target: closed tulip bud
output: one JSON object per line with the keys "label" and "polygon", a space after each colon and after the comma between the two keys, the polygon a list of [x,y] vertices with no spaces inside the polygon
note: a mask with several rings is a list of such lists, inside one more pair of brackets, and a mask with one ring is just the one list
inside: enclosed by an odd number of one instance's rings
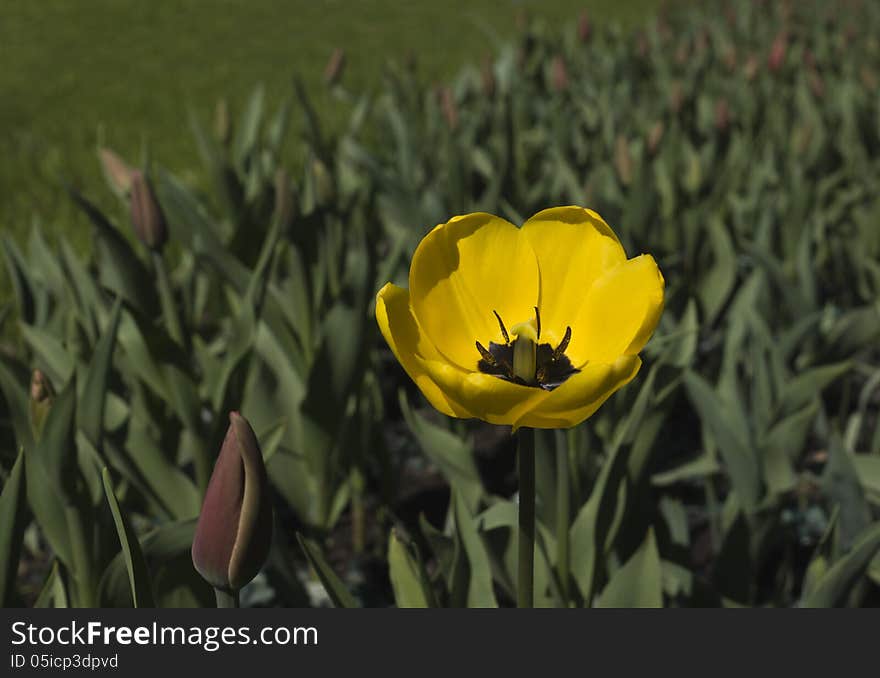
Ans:
{"label": "closed tulip bud", "polygon": [[457,129],[458,123],[458,111],[454,96],[450,87],[446,86],[440,89],[438,94],[443,115],[449,129],[453,130]]}
{"label": "closed tulip bud", "polygon": [[670,109],[673,114],[677,115],[681,110],[683,103],[683,89],[680,82],[676,81],[673,84],[670,96]]}
{"label": "closed tulip bud", "polygon": [[295,206],[295,197],[292,190],[290,179],[287,171],[283,168],[279,168],[275,173],[274,182],[275,195],[274,208],[274,216],[278,223],[285,227],[289,224],[293,217]]}
{"label": "closed tulip bud", "polygon": [[568,88],[569,80],[566,66],[564,61],[561,56],[555,56],[552,62],[551,71],[551,78],[553,89],[557,92],[563,92]]}
{"label": "closed tulip bud", "polygon": [[482,59],[481,68],[481,77],[483,92],[485,96],[490,98],[495,94],[496,82],[493,63],[490,57],[486,56]]}
{"label": "closed tulip bud", "polygon": [[688,61],[690,54],[690,46],[687,41],[683,41],[685,42],[680,43],[675,53],[675,62],[679,65],[684,65]]}
{"label": "closed tulip bud", "polygon": [[100,148],[98,152],[100,161],[105,178],[114,193],[123,198],[127,196],[131,190],[133,170],[122,158],[113,151],[107,148]]}
{"label": "closed tulip bud", "polygon": [[37,437],[39,437],[45,418],[53,403],[56,395],[53,387],[49,379],[41,370],[35,369],[32,374],[30,386],[30,394],[29,403],[31,423],[32,429]]}
{"label": "closed tulip bud", "polygon": [[615,146],[614,164],[621,182],[624,186],[628,186],[632,182],[633,168],[633,162],[628,141],[624,135],[617,135]]}
{"label": "closed tulip bud", "polygon": [[730,112],[728,103],[726,99],[722,98],[716,102],[714,113],[714,124],[717,131],[722,134],[726,133],[730,124]]}
{"label": "closed tulip bud", "polygon": [[737,64],[737,53],[735,47],[729,45],[724,51],[722,59],[725,66],[729,72],[735,71]]}
{"label": "closed tulip bud", "polygon": [[588,14],[585,10],[580,13],[578,24],[578,37],[581,43],[586,43],[590,41],[592,34],[592,25]]}
{"label": "closed tulip bud", "polygon": [[147,177],[140,170],[135,170],[132,175],[132,183],[130,200],[131,216],[132,222],[136,235],[141,242],[151,250],[158,251],[162,249],[167,239],[167,231],[164,215]]}
{"label": "closed tulip bud", "polygon": [[775,38],[770,51],[767,64],[769,70],[774,73],[779,71],[782,67],[785,60],[787,48],[787,36],[785,31],[780,31]]}
{"label": "closed tulip bud", "polygon": [[758,58],[753,54],[748,57],[748,58],[744,66],[744,74],[747,80],[750,82],[754,80],[757,74],[758,70]]}
{"label": "closed tulip bud", "polygon": [[337,47],[333,52],[326,66],[324,73],[324,80],[329,86],[333,86],[339,83],[343,75],[346,63],[346,56],[343,49]]}
{"label": "closed tulip bud", "polygon": [[644,59],[648,55],[650,47],[647,37],[643,31],[639,31],[636,37],[636,53],[640,59]]}
{"label": "closed tulip bud", "polygon": [[273,520],[267,476],[259,444],[249,422],[236,411],[229,415],[230,424],[206,491],[192,546],[192,560],[196,569],[207,582],[220,591],[236,592],[253,579],[262,567],[268,555],[271,543]]}
{"label": "closed tulip bud", "polygon": [[816,67],[815,57],[812,51],[807,47],[803,52],[803,63],[807,69],[812,70]]}
{"label": "closed tulip bud", "polygon": [[818,99],[823,99],[825,91],[824,81],[817,71],[814,70],[810,72],[808,79],[808,84],[813,95]]}
{"label": "closed tulip bud", "polygon": [[652,156],[656,154],[665,132],[665,126],[662,120],[658,120],[652,127],[647,138],[647,148],[650,155]]}
{"label": "closed tulip bud", "polygon": [[231,116],[227,100],[224,98],[218,101],[215,108],[214,125],[214,133],[216,138],[222,145],[226,146],[231,139],[232,129]]}

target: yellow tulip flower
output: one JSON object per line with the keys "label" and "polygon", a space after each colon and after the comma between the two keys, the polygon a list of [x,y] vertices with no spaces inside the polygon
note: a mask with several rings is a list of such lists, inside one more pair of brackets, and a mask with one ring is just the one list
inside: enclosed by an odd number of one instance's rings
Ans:
{"label": "yellow tulip flower", "polygon": [[448,416],[479,419],[495,424],[537,428],[572,428],[593,414],[610,395],[634,378],[642,363],[638,355],[656,327],[664,305],[664,278],[650,254],[628,259],[614,231],[592,210],[572,206],[547,209],[535,215],[520,228],[487,212],[458,216],[435,228],[421,241],[412,258],[408,290],[388,283],[377,294],[376,318],[383,335],[402,366],[434,407]]}

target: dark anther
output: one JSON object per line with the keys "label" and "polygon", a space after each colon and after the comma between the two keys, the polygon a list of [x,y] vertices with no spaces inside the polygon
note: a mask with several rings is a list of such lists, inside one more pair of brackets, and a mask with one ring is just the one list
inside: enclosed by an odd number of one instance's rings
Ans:
{"label": "dark anther", "polygon": [[541,322],[539,310],[537,306],[534,308],[536,320],[537,339],[540,340],[541,330]]}
{"label": "dark anther", "polygon": [[493,310],[493,313],[497,319],[500,327],[501,331],[506,343],[509,344],[510,340],[509,335],[501,318],[497,311]]}
{"label": "dark anther", "polygon": [[556,348],[553,353],[554,359],[558,359],[566,350],[570,342],[572,333],[571,328],[567,326],[564,336],[562,340]]}
{"label": "dark anther", "polygon": [[492,353],[487,349],[478,341],[476,343],[476,347],[482,358],[489,366],[496,366],[496,360]]}

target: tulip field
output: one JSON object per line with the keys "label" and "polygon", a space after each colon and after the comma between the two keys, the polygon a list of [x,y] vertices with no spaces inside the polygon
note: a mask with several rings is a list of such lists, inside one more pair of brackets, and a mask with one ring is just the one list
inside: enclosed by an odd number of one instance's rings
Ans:
{"label": "tulip field", "polygon": [[[880,605],[880,2],[711,0],[665,5],[628,28],[576,7],[564,24],[521,13],[514,37],[493,42],[442,83],[423,75],[414,61],[387,64],[371,89],[347,81],[344,45],[333,54],[320,85],[334,107],[316,106],[315,85],[295,79],[278,103],[261,85],[244,101],[191,109],[190,126],[138,156],[101,142],[94,158],[104,184],[62,181],[56,195],[90,227],[87,247],[62,226],[0,227],[4,295],[0,298],[0,599],[4,607],[867,607]],[[161,152],[184,139],[194,149],[185,172],[173,170]]]}

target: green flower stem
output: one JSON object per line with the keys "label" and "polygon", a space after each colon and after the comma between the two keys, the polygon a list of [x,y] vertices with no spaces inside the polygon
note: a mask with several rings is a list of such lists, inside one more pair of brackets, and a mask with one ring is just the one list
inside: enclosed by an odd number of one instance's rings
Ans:
{"label": "green flower stem", "polygon": [[532,608],[534,601],[534,560],[535,538],[535,437],[534,430],[530,428],[520,428],[518,434],[518,465],[519,487],[518,522],[518,582],[517,595],[519,608]]}
{"label": "green flower stem", "polygon": [[217,608],[239,608],[239,595],[238,591],[231,591],[215,588],[215,592],[217,605]]}
{"label": "green flower stem", "polygon": [[566,440],[566,444],[562,444],[562,436],[557,437],[557,446],[556,455],[557,469],[556,490],[557,494],[556,511],[557,546],[557,567],[560,584],[563,607],[568,607],[569,599],[570,559],[569,554],[570,546],[569,542],[570,498],[569,465],[569,450],[574,447],[570,430]]}
{"label": "green flower stem", "polygon": [[174,341],[184,347],[184,337],[177,308],[175,304],[169,277],[161,253],[153,250],[151,254],[156,274],[162,312],[170,335]]}
{"label": "green flower stem", "polygon": [[89,546],[81,515],[75,507],[67,505],[65,509],[65,517],[70,536],[73,575],[77,585],[76,590],[76,602],[80,607],[89,608],[96,606],[95,593],[95,580]]}

